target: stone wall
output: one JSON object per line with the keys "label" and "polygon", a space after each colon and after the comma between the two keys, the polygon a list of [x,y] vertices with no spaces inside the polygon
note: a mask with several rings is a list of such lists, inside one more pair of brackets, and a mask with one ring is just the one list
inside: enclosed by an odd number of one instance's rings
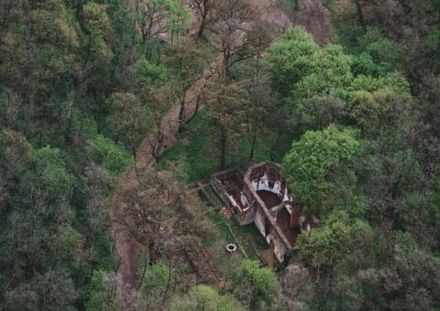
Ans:
{"label": "stone wall", "polygon": [[272,162],[264,162],[252,166],[249,168],[244,176],[244,184],[249,190],[251,195],[255,200],[256,216],[254,222],[260,232],[272,249],[277,260],[281,263],[284,259],[284,256],[289,249],[292,249],[292,246],[277,223],[276,217],[274,217],[254,188],[252,184],[255,180],[255,178],[259,178],[263,171],[267,171],[272,170],[276,171],[278,175],[281,175],[281,166]]}

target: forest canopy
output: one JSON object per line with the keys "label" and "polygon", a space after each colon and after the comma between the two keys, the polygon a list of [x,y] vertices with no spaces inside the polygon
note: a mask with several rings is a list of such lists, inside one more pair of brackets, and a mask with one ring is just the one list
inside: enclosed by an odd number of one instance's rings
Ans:
{"label": "forest canopy", "polygon": [[[438,0],[341,1],[299,0],[262,1],[246,0],[0,0],[0,310],[436,310],[440,308],[440,20]],[[222,200],[205,188],[212,173],[235,168],[245,171],[250,165],[264,161],[278,162],[301,215],[319,220],[311,231],[302,230],[283,264],[270,266],[263,258],[269,247],[251,224],[242,227],[227,217]],[[238,252],[228,255],[224,245],[237,242]]]}

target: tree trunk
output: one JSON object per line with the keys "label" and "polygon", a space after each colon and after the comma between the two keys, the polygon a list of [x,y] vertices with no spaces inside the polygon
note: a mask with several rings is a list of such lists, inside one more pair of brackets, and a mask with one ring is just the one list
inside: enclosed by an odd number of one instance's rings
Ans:
{"label": "tree trunk", "polygon": [[256,82],[258,87],[260,84],[260,78],[259,80],[260,72],[260,52],[261,52],[259,48],[256,55]]}
{"label": "tree trunk", "polygon": [[92,45],[91,38],[91,34],[88,34],[88,39],[87,50],[84,64],[84,68],[86,68],[87,65],[89,60],[91,49],[91,43]]}
{"label": "tree trunk", "polygon": [[229,47],[224,47],[223,52],[223,70],[224,80],[225,84],[227,84],[229,80],[230,76],[230,59],[231,57]]}
{"label": "tree trunk", "polygon": [[185,116],[185,91],[184,93],[180,99],[180,103],[179,118],[178,133],[181,133],[183,129],[183,127],[185,123],[184,114]]}
{"label": "tree trunk", "polygon": [[206,28],[207,23],[207,19],[209,8],[209,3],[207,3],[211,0],[204,0],[202,5],[202,3],[199,4],[199,10],[201,14],[200,15],[202,20],[201,21],[197,35],[199,39],[205,39],[204,32]]}
{"label": "tree trunk", "polygon": [[145,277],[147,268],[147,253],[145,250],[144,258],[144,262],[143,269],[140,280],[139,279],[138,287],[137,285],[136,290],[140,290],[139,289],[141,286]]}
{"label": "tree trunk", "polygon": [[366,30],[366,27],[363,14],[362,7],[360,1],[361,0],[353,0],[356,6],[358,16],[361,26],[364,31]]}
{"label": "tree trunk", "polygon": [[252,162],[255,150],[257,136],[255,132],[254,133],[252,140],[251,149],[250,151],[249,162]]}
{"label": "tree trunk", "polygon": [[277,138],[273,145],[271,147],[270,154],[270,158],[272,162],[274,160],[274,156],[273,156],[275,148],[279,141],[281,137],[281,133],[279,131],[277,137]]}
{"label": "tree trunk", "polygon": [[191,118],[191,119],[195,117],[198,114],[200,102],[201,94],[199,94],[196,99],[196,105],[195,110]]}
{"label": "tree trunk", "polygon": [[138,170],[137,161],[138,161],[137,156],[137,149],[136,147],[132,147],[132,153],[134,160],[134,166],[135,174],[138,180],[140,179],[140,175]]}
{"label": "tree trunk", "polygon": [[220,138],[221,155],[220,156],[220,170],[224,170],[225,169],[226,159],[226,144],[227,140],[226,131],[223,129],[221,129]]}
{"label": "tree trunk", "polygon": [[192,115],[184,122],[185,124],[190,122],[191,120],[197,116],[199,110],[200,100],[201,95],[199,94],[196,99],[196,106],[194,111]]}
{"label": "tree trunk", "polygon": [[102,109],[101,98],[98,98],[97,110],[96,112],[97,130],[98,134],[100,134],[102,130],[102,121],[101,123],[102,115]]}
{"label": "tree trunk", "polygon": [[163,140],[163,135],[161,131],[159,131],[155,136],[155,140],[152,145],[152,150],[151,154],[155,160],[155,161],[157,165],[160,161],[160,153]]}
{"label": "tree trunk", "polygon": [[202,20],[200,25],[199,28],[197,35],[199,39],[205,39],[204,34],[204,33],[206,26],[206,16],[202,16]]}
{"label": "tree trunk", "polygon": [[169,260],[168,267],[168,275],[166,289],[163,298],[163,302],[164,304],[169,297],[169,292],[171,284],[172,270],[172,260]]}

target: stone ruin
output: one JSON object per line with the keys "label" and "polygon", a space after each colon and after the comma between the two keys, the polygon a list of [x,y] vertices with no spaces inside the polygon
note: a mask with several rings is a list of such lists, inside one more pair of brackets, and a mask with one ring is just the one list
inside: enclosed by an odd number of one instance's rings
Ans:
{"label": "stone ruin", "polygon": [[231,208],[235,218],[240,225],[254,224],[272,250],[277,261],[281,263],[295,246],[297,237],[302,230],[309,230],[319,223],[315,216],[307,217],[301,216],[299,205],[295,203],[294,199],[289,192],[286,182],[282,174],[282,169],[279,164],[271,162],[263,162],[249,167],[244,175],[236,168],[212,175],[210,184],[215,191]]}

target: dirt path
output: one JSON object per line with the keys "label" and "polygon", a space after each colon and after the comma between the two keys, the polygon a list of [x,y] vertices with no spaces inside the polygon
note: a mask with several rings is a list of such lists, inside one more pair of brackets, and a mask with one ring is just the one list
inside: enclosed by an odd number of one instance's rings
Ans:
{"label": "dirt path", "polygon": [[[138,186],[138,181],[134,168],[129,168],[120,179],[116,188],[112,203],[112,229],[117,251],[119,256],[119,266],[117,272],[117,293],[124,310],[136,310],[136,302],[139,298],[136,293],[137,280],[136,276],[137,272],[136,255],[138,251],[141,247],[133,237],[125,223],[125,214],[126,200],[129,193]],[[186,107],[184,119],[186,122],[194,114],[197,104],[197,98],[205,84],[216,78],[217,66],[221,65],[221,58],[219,56],[203,73],[201,77],[186,93]],[[160,148],[160,154],[174,144],[178,131],[178,123],[179,117],[180,105],[178,102],[167,114],[164,118],[161,127],[163,135],[163,141]],[[150,142],[151,137],[147,136],[137,149],[137,165],[138,173],[144,174],[156,161],[152,155],[152,150]]]}
{"label": "dirt path", "polygon": [[[137,281],[137,269],[136,256],[141,247],[133,237],[125,223],[125,213],[128,194],[139,185],[134,168],[129,168],[121,177],[116,188],[113,199],[111,209],[112,231],[119,259],[119,266],[117,272],[117,296],[122,305],[123,310],[130,311],[137,309],[137,304],[141,299],[136,291]],[[184,116],[185,122],[191,119],[196,109],[197,103],[197,98],[205,85],[216,78],[219,66],[223,59],[219,56],[215,60],[202,74],[200,79],[190,88],[186,94],[186,108]],[[261,19],[273,26],[276,33],[292,25],[292,23],[284,12],[276,6],[275,0],[249,0],[250,4],[255,8],[260,9],[261,15]],[[180,105],[176,103],[167,114],[162,123],[161,129],[164,136],[160,149],[160,153],[162,153],[174,144],[178,131],[178,125]],[[155,163],[150,142],[150,138],[148,135],[137,149],[137,164],[138,172],[143,174]]]}

